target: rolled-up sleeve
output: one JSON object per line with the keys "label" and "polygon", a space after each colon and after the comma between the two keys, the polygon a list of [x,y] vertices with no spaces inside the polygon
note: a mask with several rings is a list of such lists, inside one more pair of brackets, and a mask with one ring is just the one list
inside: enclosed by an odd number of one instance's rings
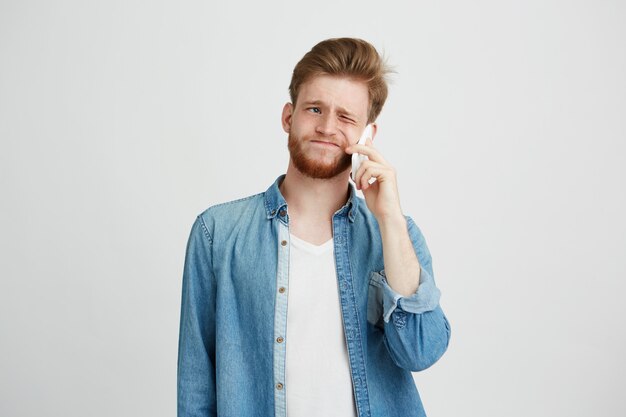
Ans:
{"label": "rolled-up sleeve", "polygon": [[416,292],[407,297],[401,295],[392,289],[387,282],[384,270],[372,274],[371,283],[380,288],[385,336],[384,340],[392,358],[398,366],[413,371],[418,371],[428,368],[438,360],[447,349],[451,332],[450,325],[439,304],[441,293],[435,284],[431,256],[425,240],[420,230],[411,218],[406,216],[408,231],[421,267],[420,274],[420,283]]}
{"label": "rolled-up sleeve", "polygon": [[382,288],[383,294],[383,320],[388,323],[392,314],[397,308],[410,313],[418,314],[433,310],[438,306],[441,294],[439,289],[435,286],[433,277],[429,272],[422,267],[420,273],[420,277],[418,290],[409,297],[403,296],[392,289],[389,285],[384,274],[384,270],[374,273],[378,276],[376,280]]}

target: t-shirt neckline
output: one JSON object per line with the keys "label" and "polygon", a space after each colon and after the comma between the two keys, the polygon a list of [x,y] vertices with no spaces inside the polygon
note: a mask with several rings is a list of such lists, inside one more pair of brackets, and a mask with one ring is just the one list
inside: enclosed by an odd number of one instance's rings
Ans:
{"label": "t-shirt neckline", "polygon": [[324,243],[320,245],[316,245],[306,241],[290,233],[290,238],[293,245],[310,253],[316,254],[320,254],[324,253],[328,250],[333,247],[333,239],[332,237]]}

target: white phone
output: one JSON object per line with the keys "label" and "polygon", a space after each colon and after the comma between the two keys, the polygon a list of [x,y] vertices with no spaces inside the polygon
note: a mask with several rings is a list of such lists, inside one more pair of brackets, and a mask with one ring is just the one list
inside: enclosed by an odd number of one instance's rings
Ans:
{"label": "white phone", "polygon": [[[354,181],[358,170],[362,162],[369,159],[366,155],[358,154],[360,153],[352,153],[352,164],[351,177]],[[373,130],[372,129],[372,125],[368,124],[365,128],[357,144],[364,145],[367,139],[372,137]],[[370,179],[370,184],[375,181],[375,177]]]}

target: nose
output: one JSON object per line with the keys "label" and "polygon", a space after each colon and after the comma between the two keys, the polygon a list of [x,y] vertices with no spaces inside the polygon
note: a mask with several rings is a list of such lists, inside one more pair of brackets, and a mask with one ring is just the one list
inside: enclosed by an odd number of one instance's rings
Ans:
{"label": "nose", "polygon": [[337,129],[336,118],[331,115],[323,115],[319,120],[319,122],[316,128],[316,132],[325,136],[332,136],[337,133]]}

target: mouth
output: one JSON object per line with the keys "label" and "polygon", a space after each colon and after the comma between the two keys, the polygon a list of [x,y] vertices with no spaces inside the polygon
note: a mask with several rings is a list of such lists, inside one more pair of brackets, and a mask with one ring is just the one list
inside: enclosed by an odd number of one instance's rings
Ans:
{"label": "mouth", "polygon": [[312,142],[318,145],[332,147],[341,147],[337,144],[332,142],[324,141],[313,140]]}

